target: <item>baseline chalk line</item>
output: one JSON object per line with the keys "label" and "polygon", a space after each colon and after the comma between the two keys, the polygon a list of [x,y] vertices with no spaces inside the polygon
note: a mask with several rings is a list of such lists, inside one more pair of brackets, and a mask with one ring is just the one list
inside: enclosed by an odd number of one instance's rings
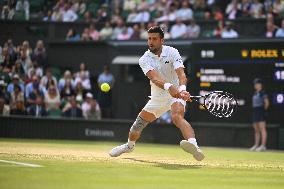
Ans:
{"label": "baseline chalk line", "polygon": [[1,160],[0,161],[0,162],[12,164],[25,166],[30,167],[44,167],[42,165],[27,163],[13,161]]}

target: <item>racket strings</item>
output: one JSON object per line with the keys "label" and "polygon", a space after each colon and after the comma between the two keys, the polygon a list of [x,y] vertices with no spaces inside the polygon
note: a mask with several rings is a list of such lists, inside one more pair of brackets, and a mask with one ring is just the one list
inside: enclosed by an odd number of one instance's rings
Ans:
{"label": "racket strings", "polygon": [[231,94],[224,92],[212,92],[214,93],[210,93],[205,99],[205,100],[204,104],[209,112],[214,115],[218,117],[230,117],[234,111],[237,105],[237,102]]}

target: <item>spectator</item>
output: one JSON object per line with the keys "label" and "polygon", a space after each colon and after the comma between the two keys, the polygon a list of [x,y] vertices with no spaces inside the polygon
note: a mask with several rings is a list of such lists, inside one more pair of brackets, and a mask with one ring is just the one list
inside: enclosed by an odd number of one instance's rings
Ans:
{"label": "spectator", "polygon": [[76,101],[75,97],[73,96],[72,96],[69,101],[70,105],[68,105],[68,107],[63,111],[63,115],[64,117],[73,118],[81,118],[83,117],[82,110],[80,106]]}
{"label": "spectator", "polygon": [[85,0],[79,0],[75,2],[74,3],[72,7],[73,10],[79,15],[83,15],[85,12],[87,8],[87,6]]}
{"label": "spectator", "polygon": [[19,85],[15,85],[14,87],[14,91],[11,93],[10,104],[10,109],[13,110],[17,108],[17,102],[19,101],[24,102],[24,95]]}
{"label": "spectator", "polygon": [[25,73],[25,75],[28,75],[28,71],[31,67],[32,69],[32,62],[29,55],[27,50],[21,49],[20,52],[20,60],[19,58],[22,67]]}
{"label": "spectator", "polygon": [[214,20],[220,21],[224,19],[224,16],[222,12],[221,8],[216,6],[215,8],[214,6],[213,12],[214,16]]}
{"label": "spectator", "polygon": [[123,10],[126,11],[130,11],[136,8],[136,1],[130,0],[124,0],[123,3]]}
{"label": "spectator", "polygon": [[36,60],[37,62],[40,66],[44,66],[44,68],[47,64],[47,57],[46,50],[44,44],[42,40],[38,40],[36,44],[36,46],[33,52],[33,60]]}
{"label": "spectator", "polygon": [[161,16],[156,18],[155,20],[156,22],[160,22],[171,21],[171,22],[176,20],[176,8],[174,4],[172,3],[169,8],[169,11],[165,14],[161,15]]}
{"label": "spectator", "polygon": [[85,102],[84,101],[82,105],[83,115],[85,119],[91,119],[100,120],[101,118],[101,113],[100,108],[97,102],[93,99],[93,95],[91,93],[87,93],[86,95]]}
{"label": "spectator", "polygon": [[224,38],[238,38],[238,34],[232,27],[232,23],[228,22],[228,24],[227,22],[221,34],[221,37]]}
{"label": "spectator", "polygon": [[25,101],[18,100],[15,102],[15,106],[12,110],[11,108],[10,114],[13,115],[27,115],[27,113],[25,109],[24,102]]}
{"label": "spectator", "polygon": [[163,29],[164,33],[164,39],[170,39],[171,37],[171,36],[168,30],[169,26],[168,28],[168,24],[169,23],[165,22],[161,24],[160,23],[160,27]]}
{"label": "spectator", "polygon": [[15,63],[15,64],[12,69],[12,75],[17,75],[20,77],[18,78],[24,79],[25,77],[25,73],[23,68],[22,67],[20,59],[19,61],[18,59]]}
{"label": "spectator", "polygon": [[64,87],[66,82],[69,81],[71,85],[71,88],[74,88],[75,86],[74,80],[73,80],[71,71],[67,70],[64,72],[64,75],[62,79],[61,77],[58,83],[58,88],[60,92],[61,92]]}
{"label": "spectator", "polygon": [[117,39],[118,36],[121,32],[122,34],[123,26],[124,28],[124,23],[122,19],[118,21],[117,20],[116,26],[113,31],[113,33],[111,37],[111,39]]}
{"label": "spectator", "polygon": [[193,12],[191,8],[190,9],[188,1],[183,1],[182,3],[182,7],[176,11],[176,17],[179,18],[184,21],[186,20],[190,20],[193,19]]}
{"label": "spectator", "polygon": [[8,116],[10,113],[10,109],[9,104],[8,106],[5,102],[5,99],[4,98],[0,96],[0,115],[3,116],[1,115]]}
{"label": "spectator", "polygon": [[133,27],[133,32],[130,38],[132,40],[139,40],[140,38],[140,26],[137,24],[136,23]]}
{"label": "spectator", "polygon": [[240,6],[241,14],[242,17],[250,17],[251,7],[251,5],[250,0],[242,0],[242,2]]}
{"label": "spectator", "polygon": [[174,39],[178,39],[185,38],[186,36],[187,28],[185,24],[178,18],[176,21],[176,24],[173,25],[170,31],[171,37]]}
{"label": "spectator", "polygon": [[100,37],[99,34],[99,32],[96,28],[94,24],[91,24],[89,28],[89,34],[90,38],[94,41],[98,41]]}
{"label": "spectator", "polygon": [[7,85],[4,80],[0,80],[0,98],[3,98],[5,100],[5,104],[9,104],[10,102],[10,93],[8,93],[6,87]]}
{"label": "spectator", "polygon": [[110,91],[106,93],[101,91],[99,91],[98,96],[98,101],[101,108],[103,118],[111,118],[112,116],[112,90],[114,85],[115,79],[114,81],[114,76],[111,74],[110,69],[108,66],[104,66],[104,70],[103,73],[100,74],[98,78],[98,83],[99,87],[100,87],[102,83],[108,83],[110,86]]}
{"label": "spectator", "polygon": [[13,9],[12,10],[8,7],[10,6],[4,5],[6,6],[3,6],[1,14],[1,19],[4,20],[12,20],[14,16],[15,13]]}
{"label": "spectator", "polygon": [[62,17],[63,17],[62,13],[59,11],[59,7],[55,7],[53,10],[52,16],[51,17],[51,21],[56,21],[54,22],[62,21]]}
{"label": "spectator", "polygon": [[74,12],[75,11],[71,9],[72,3],[70,2],[68,3],[66,3],[64,7],[64,10],[62,14],[62,21],[65,22],[73,22],[77,20],[78,19],[78,15]]}
{"label": "spectator", "polygon": [[90,80],[89,77],[87,77],[84,71],[80,71],[80,73],[78,77],[77,76],[75,80],[75,84],[76,86],[78,82],[80,82],[85,90],[90,90],[91,88]]}
{"label": "spectator", "polygon": [[[44,92],[41,86],[40,87],[39,77],[36,75],[35,74],[32,78],[32,82],[31,82],[26,85],[25,97],[28,99],[32,97],[30,96],[43,95]],[[33,97],[33,101],[35,98],[36,97]]]}
{"label": "spectator", "polygon": [[117,40],[129,40],[130,38],[130,34],[129,36],[128,30],[126,26],[124,26],[122,31],[119,35],[118,33]]}
{"label": "spectator", "polygon": [[89,23],[93,23],[95,21],[93,17],[93,13],[89,11],[86,11],[84,14],[84,22]]}
{"label": "spectator", "polygon": [[37,117],[43,117],[47,116],[47,112],[44,105],[43,97],[39,95],[37,96],[36,97],[35,102],[29,107],[28,111],[28,115],[31,115]]}
{"label": "spectator", "polygon": [[53,20],[52,19],[52,14],[53,14],[52,10],[48,10],[48,11],[44,17],[43,18],[44,23],[45,22],[50,21],[55,21]]}
{"label": "spectator", "polygon": [[275,36],[276,28],[273,23],[273,22],[268,21],[266,24],[266,38],[271,38]]}
{"label": "spectator", "polygon": [[1,66],[3,69],[7,69],[9,73],[11,71],[14,65],[13,59],[12,58],[10,54],[9,55],[9,51],[8,47],[3,47],[2,52],[2,62]]}
{"label": "spectator", "polygon": [[89,28],[85,28],[81,36],[81,41],[91,41],[90,33]]}
{"label": "spectator", "polygon": [[200,26],[196,24],[196,23],[193,19],[192,21],[191,19],[190,24],[187,28],[187,37],[190,38],[198,38],[200,33]]}
{"label": "spectator", "polygon": [[80,37],[81,38],[79,34],[72,28],[70,28],[67,33],[66,38],[67,41],[80,41]]}
{"label": "spectator", "polygon": [[25,40],[26,41],[23,41],[21,48],[21,49],[27,58],[30,60],[31,56],[33,52],[32,49],[29,44],[29,41]]}
{"label": "spectator", "polygon": [[16,6],[16,12],[21,12],[19,13],[23,12],[25,16],[25,20],[29,20],[29,16],[30,8],[29,1],[27,0],[18,0]]}
{"label": "spectator", "polygon": [[232,0],[230,4],[227,5],[226,10],[226,14],[228,19],[233,20],[240,16],[241,12],[240,11],[240,5],[238,4],[238,0]]}
{"label": "spectator", "polygon": [[203,18],[205,21],[209,21],[213,19],[213,16],[210,10],[205,10],[204,13]]}
{"label": "spectator", "polygon": [[139,4],[137,5],[137,9],[140,10],[145,10],[149,9],[149,5],[147,1],[145,0],[140,0]]}
{"label": "spectator", "polygon": [[47,92],[46,92],[44,97],[45,107],[49,115],[50,116],[59,117],[61,113],[60,108],[60,96],[56,87],[57,86],[50,84],[52,85],[49,85]]}
{"label": "spectator", "polygon": [[108,20],[105,24],[105,25],[101,30],[99,36],[100,34],[100,39],[103,40],[107,40],[111,38],[113,31],[113,30],[109,21]]}
{"label": "spectator", "polygon": [[43,90],[47,90],[50,84],[51,85],[55,85],[57,88],[57,80],[53,75],[51,70],[50,69],[46,69],[46,73],[45,76],[42,77],[40,81],[40,84],[43,88]]}
{"label": "spectator", "polygon": [[150,19],[150,15],[149,11],[148,11],[144,8],[143,8],[139,10],[137,15],[133,20],[133,22],[138,23],[144,22],[148,22]]}
{"label": "spectator", "polygon": [[284,1],[282,0],[275,0],[273,3],[273,12],[276,16],[280,17],[284,15]]}
{"label": "spectator", "polygon": [[85,96],[86,92],[87,92],[82,85],[82,83],[80,80],[76,83],[74,93],[75,91],[75,96],[78,101],[82,101],[83,100],[83,96]]}
{"label": "spectator", "polygon": [[74,96],[75,94],[75,92],[73,88],[72,83],[73,80],[69,79],[68,79],[66,80],[65,80],[63,88],[60,90],[60,93],[61,99],[66,99],[67,97]]}
{"label": "spectator", "polygon": [[7,42],[8,53],[10,56],[11,61],[16,61],[17,59],[17,55],[16,48],[14,47],[12,39],[8,39]]}
{"label": "spectator", "polygon": [[129,23],[133,23],[135,20],[138,14],[136,9],[132,9],[134,10],[131,10],[131,12],[128,16],[126,22]]}
{"label": "spectator", "polygon": [[117,23],[117,20],[118,22],[121,18],[122,20],[120,8],[117,7],[117,9],[116,7],[113,13],[111,18],[111,22],[112,24]]}
{"label": "spectator", "polygon": [[106,22],[108,19],[108,14],[107,10],[108,6],[107,4],[103,4],[97,12],[97,16],[96,21],[99,22]]}
{"label": "spectator", "polygon": [[206,12],[208,9],[206,5],[206,4],[205,0],[195,0],[194,4],[194,8],[192,8],[196,11],[193,13],[195,13],[194,15],[195,19],[203,19],[204,17],[205,10]]}
{"label": "spectator", "polygon": [[12,83],[9,84],[7,88],[7,90],[11,95],[14,91],[15,86],[19,86],[20,87],[20,91],[24,92],[25,86],[24,88],[24,84],[20,81],[20,79],[19,75],[15,74],[12,79]]}
{"label": "spectator", "polygon": [[263,4],[259,2],[261,1],[259,0],[253,0],[253,3],[251,4],[250,15],[254,18],[264,18],[264,15],[262,9],[263,11]]}
{"label": "spectator", "polygon": [[79,75],[83,72],[84,73],[86,78],[90,78],[90,72],[87,68],[86,64],[84,62],[80,63],[79,70],[76,74],[75,72],[75,75],[76,78],[81,76]]}
{"label": "spectator", "polygon": [[44,65],[39,65],[37,61],[35,59],[32,63],[33,68],[35,72],[35,76],[36,75],[41,78],[43,75],[43,70],[42,66]]}
{"label": "spectator", "polygon": [[272,13],[273,11],[273,2],[270,0],[264,0],[263,3],[264,10],[266,13],[270,13],[268,12]]}
{"label": "spectator", "polygon": [[280,37],[283,38],[284,36],[284,18],[281,23],[281,28],[278,29],[275,35],[276,37]]}

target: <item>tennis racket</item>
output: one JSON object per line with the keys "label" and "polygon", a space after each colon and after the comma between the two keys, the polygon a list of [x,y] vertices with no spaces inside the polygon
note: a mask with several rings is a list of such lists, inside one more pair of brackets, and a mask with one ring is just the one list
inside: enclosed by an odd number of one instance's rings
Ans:
{"label": "tennis racket", "polygon": [[213,115],[220,118],[226,117],[230,117],[238,106],[237,100],[235,99],[233,95],[227,92],[221,91],[214,91],[202,96],[190,96],[191,99],[199,103],[209,112]]}

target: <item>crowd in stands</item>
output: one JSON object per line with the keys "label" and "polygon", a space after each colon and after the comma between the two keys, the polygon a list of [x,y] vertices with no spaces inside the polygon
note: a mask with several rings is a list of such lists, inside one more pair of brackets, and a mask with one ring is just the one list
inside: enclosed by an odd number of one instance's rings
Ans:
{"label": "crowd in stands", "polygon": [[[52,3],[46,3],[50,1],[39,0],[46,9],[41,11],[46,13],[40,17],[43,21],[58,22],[85,22],[91,24],[80,33],[71,27],[66,36],[67,41],[85,41],[94,40],[94,41],[111,39],[114,40],[128,40],[145,39],[147,35],[147,28],[153,25],[160,24],[163,28],[166,34],[166,38],[178,39],[183,38],[211,37],[230,38],[240,37],[233,24],[234,20],[239,18],[256,19],[267,19],[266,25],[267,31],[265,37],[283,37],[283,24],[278,26],[273,22],[274,18],[280,18],[284,17],[284,0],[107,0],[65,0],[51,1]],[[34,2],[34,0],[5,0],[2,4],[1,19],[12,19],[21,15],[25,20],[29,20],[30,7]],[[197,23],[201,20],[206,21],[216,20],[217,22],[216,28],[206,34]],[[96,28],[96,23],[104,24],[102,28]]]}
{"label": "crowd in stands", "polygon": [[[27,115],[39,117],[47,116],[50,117],[64,117],[92,119],[101,119],[101,117],[111,117],[111,92],[105,94],[101,91],[98,97],[98,102],[94,97],[92,87],[91,75],[85,64],[81,63],[77,71],[72,72],[69,70],[65,70],[64,75],[54,74],[52,69],[47,66],[47,59],[45,46],[42,40],[38,40],[34,49],[30,46],[28,41],[24,41],[21,45],[15,46],[10,38],[0,49],[0,115]],[[110,72],[108,67],[106,66],[103,73],[99,77],[98,84],[108,82],[113,88],[114,78]]]}

